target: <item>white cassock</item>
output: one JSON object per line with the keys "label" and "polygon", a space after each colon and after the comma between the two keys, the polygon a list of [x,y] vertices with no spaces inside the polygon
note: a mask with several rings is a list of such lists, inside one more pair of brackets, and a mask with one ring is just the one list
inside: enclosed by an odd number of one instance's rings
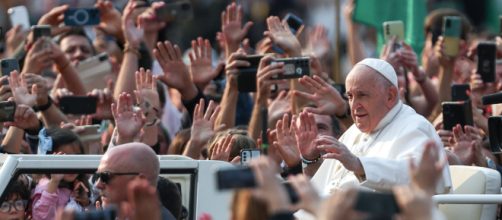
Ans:
{"label": "white cassock", "polygon": [[[385,116],[371,134],[362,133],[354,124],[340,137],[339,141],[346,145],[352,153],[359,157],[365,172],[365,180],[359,180],[353,172],[347,170],[339,161],[332,159],[325,160],[311,180],[314,185],[322,196],[327,196],[337,189],[355,185],[376,190],[386,191],[391,190],[392,186],[403,184],[408,184],[410,180],[408,171],[409,167],[409,158],[414,158],[416,161],[420,159],[425,143],[430,140],[434,140],[439,147],[440,151],[440,158],[445,158],[445,152],[442,143],[433,126],[425,118],[418,114],[410,107],[399,101]],[[448,192],[451,186],[451,181],[448,166],[444,167],[442,180],[438,183],[437,190],[438,193]]]}
{"label": "white cassock", "polygon": [[[445,152],[442,143],[433,126],[422,116],[416,113],[414,109],[399,101],[385,116],[380,122],[373,133],[369,134],[362,133],[354,124],[340,137],[339,141],[346,145],[352,153],[359,157],[365,172],[365,180],[359,180],[353,172],[349,171],[338,161],[334,159],[325,159],[320,167],[311,180],[313,184],[322,197],[326,197],[337,189],[355,186],[381,191],[390,191],[393,186],[397,185],[408,184],[410,181],[408,169],[409,169],[409,158],[414,158],[415,162],[420,160],[425,143],[430,140],[434,140],[439,147],[440,151],[440,158],[445,158]],[[448,166],[444,167],[442,180],[438,184],[436,191],[440,193],[448,192],[451,187],[451,180]],[[295,215],[298,219],[312,219],[309,214],[299,210]]]}

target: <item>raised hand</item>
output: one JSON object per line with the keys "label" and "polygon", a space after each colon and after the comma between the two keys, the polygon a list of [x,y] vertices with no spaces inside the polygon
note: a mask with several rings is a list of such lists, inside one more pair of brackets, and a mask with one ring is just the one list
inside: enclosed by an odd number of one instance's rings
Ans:
{"label": "raised hand", "polygon": [[264,35],[269,38],[289,55],[294,57],[295,56],[301,56],[301,47],[300,43],[296,37],[290,30],[288,25],[285,23],[281,23],[278,17],[272,16],[268,18],[267,17],[267,21],[268,31],[264,31]]}
{"label": "raised hand", "polygon": [[304,111],[299,114],[298,119],[294,118],[294,121],[296,121],[294,128],[297,145],[300,150],[302,157],[308,160],[313,160],[320,157],[320,152],[317,148],[316,140],[318,135],[317,126],[313,114]]}
{"label": "raised hand", "polygon": [[41,74],[43,70],[50,68],[53,64],[52,51],[50,47],[45,47],[50,43],[48,38],[42,38],[37,40],[27,52],[25,62],[22,69],[22,73],[30,73]]}
{"label": "raised hand", "polygon": [[164,74],[158,77],[158,79],[168,86],[179,90],[182,96],[189,96],[190,93],[197,93],[197,90],[190,76],[187,66],[183,62],[180,48],[176,45],[173,46],[168,40],[164,42],[157,42],[157,48],[153,50],[153,54],[159,63],[164,73]]}
{"label": "raised hand", "polygon": [[94,6],[99,10],[100,14],[100,23],[95,27],[110,35],[114,36],[119,39],[123,40],[122,23],[121,18],[122,16],[120,12],[114,7],[112,2],[108,0],[98,0]]}
{"label": "raised hand", "polygon": [[135,8],[138,3],[135,1],[129,1],[124,9],[124,13],[122,16],[121,25],[123,32],[125,40],[126,45],[136,49],[139,49],[141,41],[142,41],[144,34],[144,30],[139,24],[139,27],[136,27],[134,23],[134,17],[133,12]]}
{"label": "raised hand", "polygon": [[327,58],[327,56],[329,52],[331,47],[327,32],[327,30],[324,26],[320,25],[315,25],[309,33],[308,38],[308,47],[314,55],[315,56],[320,58],[323,59]]}
{"label": "raised hand", "polygon": [[144,68],[140,68],[140,70],[135,72],[136,82],[136,86],[135,95],[138,103],[145,115],[148,125],[152,125],[157,122],[159,116],[159,111],[161,107],[160,105],[160,101],[156,86],[156,82],[154,79],[150,70],[144,70]]}
{"label": "raised hand", "polygon": [[21,77],[19,77],[18,73],[15,69],[11,74],[9,78],[9,85],[11,88],[16,104],[23,104],[31,107],[35,106],[37,98],[37,85],[33,85],[31,89],[31,95],[28,90],[28,86],[25,80]]}
{"label": "raised hand", "polygon": [[425,75],[423,76],[418,76],[419,70],[417,55],[416,54],[413,50],[410,45],[409,45],[404,42],[402,42],[402,48],[400,49],[396,52],[398,57],[400,61],[403,65],[405,67],[413,73],[415,78],[421,79],[419,78],[421,77],[425,77]]}
{"label": "raised hand", "polygon": [[231,134],[228,134],[227,136],[218,141],[212,149],[210,153],[210,159],[213,160],[219,160],[227,162],[229,161],[230,153],[232,149],[232,146],[235,144],[235,140]]}
{"label": "raised hand", "polygon": [[257,73],[257,101],[263,101],[269,98],[270,92],[270,87],[275,83],[283,83],[288,81],[286,80],[273,80],[272,77],[276,76],[285,72],[283,63],[271,63],[273,59],[272,55],[267,55],[260,60],[260,62]]}
{"label": "raised hand", "polygon": [[207,109],[204,114],[205,101],[201,98],[199,102],[196,106],[194,111],[192,127],[191,136],[191,140],[195,142],[199,145],[206,143],[210,138],[214,136],[215,132],[221,128],[215,129],[214,124],[215,120],[219,114],[220,108],[211,100],[208,105]]}
{"label": "raised hand", "polygon": [[27,31],[23,30],[21,26],[22,25],[17,25],[9,29],[5,34],[5,43],[6,49],[5,47],[6,55],[9,57],[13,54],[18,47],[23,41],[26,37],[27,35]]}
{"label": "raised hand", "polygon": [[112,82],[111,80],[107,82],[107,88],[102,89],[94,89],[87,95],[98,97],[96,112],[93,116],[93,118],[100,119],[113,119],[112,111],[111,109],[111,105],[114,101],[113,94],[113,80]]}
{"label": "raised hand", "polygon": [[434,141],[429,141],[425,144],[422,156],[418,165],[411,159],[409,165],[412,186],[422,190],[429,193],[430,196],[435,195],[436,185],[441,177],[443,168],[447,162],[446,158],[441,158],[439,155],[439,148]]}
{"label": "raised hand", "polygon": [[301,160],[300,153],[295,135],[294,128],[295,121],[289,119],[289,114],[284,114],[283,118],[278,120],[276,124],[276,128],[275,132],[276,132],[277,141],[273,142],[273,144],[278,150],[281,157],[287,165],[289,167],[293,167],[298,164]]}
{"label": "raised hand", "polygon": [[64,20],[64,15],[65,11],[69,8],[69,5],[65,4],[65,5],[58,6],[53,8],[49,12],[44,14],[38,21],[38,25],[50,25],[51,27],[51,34],[54,36],[64,32],[71,29],[71,27],[65,26],[60,26],[61,22],[62,24]]}
{"label": "raised hand", "polygon": [[274,164],[268,157],[264,156],[259,158],[255,159],[250,162],[250,166],[253,171],[258,187],[253,194],[258,198],[266,202],[269,209],[270,213],[275,213],[279,211],[287,210],[288,206],[290,205],[286,190],[281,184],[278,177],[276,175],[276,170]]}
{"label": "raised hand", "polygon": [[343,143],[339,142],[335,137],[322,135],[316,139],[317,148],[321,151],[326,152],[322,157],[326,159],[335,159],[341,162],[344,167],[348,170],[352,171],[358,175],[364,175],[364,169],[358,157],[353,154]]}
{"label": "raised hand", "polygon": [[303,209],[311,213],[317,214],[320,208],[321,203],[321,199],[318,193],[310,181],[308,177],[302,174],[294,176],[290,176],[287,181],[290,182],[299,197],[299,202],[295,206],[294,210]]}
{"label": "raised hand", "polygon": [[344,116],[347,110],[348,103],[345,101],[337,90],[318,76],[309,77],[305,76],[298,81],[310,92],[306,92],[295,90],[293,94],[308,100],[311,100],[315,102],[316,107],[308,107],[304,108],[306,111],[317,114],[333,115]]}
{"label": "raised hand", "polygon": [[221,38],[226,45],[227,53],[227,57],[231,53],[235,52],[239,47],[239,45],[244,38],[247,34],[253,23],[251,21],[247,22],[243,27],[242,22],[243,13],[241,5],[236,5],[236,3],[232,3],[231,5],[227,6],[226,10],[221,13],[221,28],[223,37]]}
{"label": "raised hand", "polygon": [[117,129],[117,137],[116,144],[121,144],[125,143],[132,142],[134,139],[140,132],[145,123],[145,118],[141,109],[135,111],[133,107],[133,100],[130,94],[126,93],[122,93],[119,97],[117,104],[112,103],[112,110],[113,116],[115,120],[115,124]]}
{"label": "raised hand", "polygon": [[464,126],[465,133],[461,127],[458,123],[456,126],[452,128],[453,138],[450,139],[450,150],[461,160],[464,165],[470,165],[474,164],[478,165],[479,161],[484,162],[484,157],[482,153],[481,142],[482,144],[482,137],[479,133],[479,129],[468,125]]}
{"label": "raised hand", "polygon": [[132,220],[153,219],[161,219],[161,211],[159,200],[157,196],[156,188],[152,186],[146,179],[142,178],[137,178],[130,182],[127,187],[127,200],[130,205],[131,211],[127,217]]}
{"label": "raised hand", "polygon": [[15,107],[16,108],[14,116],[14,121],[12,122],[6,122],[5,121],[4,126],[8,127],[9,126],[13,126],[22,129],[27,130],[31,130],[38,129],[40,125],[39,121],[36,114],[30,106],[20,104]]}
{"label": "raised hand", "polygon": [[27,84],[27,88],[33,88],[36,84],[36,88],[35,93],[32,92],[33,95],[36,95],[36,105],[38,106],[42,106],[48,104],[49,90],[46,79],[39,75],[34,74],[30,73],[22,73],[21,76]]}
{"label": "raised hand", "polygon": [[192,46],[192,50],[189,54],[190,62],[190,73],[194,83],[201,89],[205,87],[209,82],[217,76],[219,72],[212,68],[212,48],[209,40],[205,39],[205,40],[200,37],[196,40],[192,40],[191,44]]}
{"label": "raised hand", "polygon": [[225,67],[226,78],[227,82],[227,86],[229,86],[234,89],[237,90],[237,75],[239,72],[238,68],[241,67],[246,67],[250,66],[250,63],[241,59],[246,55],[243,50],[237,50],[239,51],[233,53],[229,56],[227,60],[227,64]]}
{"label": "raised hand", "polygon": [[392,189],[396,200],[399,206],[401,211],[399,215],[400,219],[414,220],[427,219],[433,219],[432,216],[433,216],[432,211],[435,205],[430,194],[420,189],[408,186],[398,186]]}

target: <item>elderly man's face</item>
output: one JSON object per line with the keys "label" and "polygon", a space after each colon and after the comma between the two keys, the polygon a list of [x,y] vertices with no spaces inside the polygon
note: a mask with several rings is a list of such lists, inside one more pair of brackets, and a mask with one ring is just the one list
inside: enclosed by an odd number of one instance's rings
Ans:
{"label": "elderly man's face", "polygon": [[349,104],[351,108],[351,114],[357,128],[364,133],[371,133],[386,114],[391,109],[395,102],[395,99],[391,100],[388,90],[381,81],[380,74],[370,68],[363,65],[357,65],[352,70],[347,77],[346,81],[347,95],[349,99]]}
{"label": "elderly man's face", "polygon": [[[117,175],[109,179],[108,183],[104,183],[100,178],[96,183],[96,187],[101,190],[101,193],[103,204],[107,205],[110,204],[114,204],[118,205],[119,203],[127,200],[127,186],[130,181],[136,176],[132,175]],[[97,172],[126,173],[124,172],[134,172],[133,170],[129,170],[125,167],[120,165],[117,160],[121,158],[116,155],[111,157],[105,154],[102,158],[98,167]]]}

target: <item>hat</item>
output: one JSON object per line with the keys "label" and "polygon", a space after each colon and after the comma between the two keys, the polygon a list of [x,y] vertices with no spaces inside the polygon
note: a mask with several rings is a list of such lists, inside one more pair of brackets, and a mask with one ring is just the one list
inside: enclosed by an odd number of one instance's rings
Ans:
{"label": "hat", "polygon": [[396,73],[392,65],[387,62],[387,61],[380,59],[371,58],[367,58],[363,60],[356,64],[361,64],[369,67],[377,72],[384,77],[389,81],[397,88],[398,86],[398,82]]}

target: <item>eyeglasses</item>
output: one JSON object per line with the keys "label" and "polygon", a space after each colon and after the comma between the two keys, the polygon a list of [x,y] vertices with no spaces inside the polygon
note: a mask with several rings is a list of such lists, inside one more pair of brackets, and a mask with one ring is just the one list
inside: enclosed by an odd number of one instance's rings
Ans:
{"label": "eyeglasses", "polygon": [[108,184],[115,176],[132,175],[139,175],[140,173],[135,172],[117,173],[115,173],[106,171],[104,172],[98,172],[94,174],[93,178],[93,182],[95,182],[99,179],[102,182],[106,184]]}
{"label": "eyeglasses", "polygon": [[0,211],[0,212],[7,213],[11,212],[12,207],[14,207],[15,210],[20,211],[24,211],[26,207],[27,203],[27,200],[18,200],[10,202],[5,201],[1,204]]}

